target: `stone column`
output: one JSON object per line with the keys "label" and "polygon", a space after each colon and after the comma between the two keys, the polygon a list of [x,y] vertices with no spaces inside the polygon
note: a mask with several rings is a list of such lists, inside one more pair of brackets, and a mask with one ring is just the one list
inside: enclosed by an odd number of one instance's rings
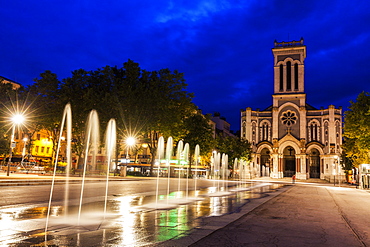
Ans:
{"label": "stone column", "polygon": [[271,172],[270,177],[275,178],[279,178],[279,155],[276,153],[275,153],[271,155],[272,159],[272,161],[273,167]]}
{"label": "stone column", "polygon": [[279,163],[278,174],[278,178],[282,178],[284,177],[283,170],[283,158],[280,154],[279,157]]}
{"label": "stone column", "polygon": [[297,171],[297,179],[307,179],[306,159],[306,155],[304,154],[299,154],[301,155],[296,155],[296,161],[297,167],[296,165]]}

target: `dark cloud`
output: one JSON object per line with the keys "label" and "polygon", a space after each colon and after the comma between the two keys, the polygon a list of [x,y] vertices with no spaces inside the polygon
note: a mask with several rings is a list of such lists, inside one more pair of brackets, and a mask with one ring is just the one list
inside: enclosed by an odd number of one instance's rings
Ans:
{"label": "dark cloud", "polygon": [[370,2],[357,0],[351,1],[323,1],[319,0],[305,1],[242,1],[238,0],[232,1],[221,0],[215,1],[166,1],[162,0],[152,1],[100,1],[90,0],[68,1],[22,1],[17,0],[4,2],[0,11],[3,20],[0,29],[1,54],[0,75],[28,85],[45,70],[50,70],[57,74],[60,79],[70,76],[71,71],[81,68],[91,70],[107,65],[120,66],[128,59],[135,60],[144,70],[156,70],[167,68],[184,72],[188,85],[188,90],[195,93],[194,102],[206,113],[219,112],[230,121],[234,130],[239,129],[240,110],[248,107],[264,109],[272,104],[273,82],[273,59],[271,50],[275,39],[279,41],[298,40],[304,36],[307,52],[305,78],[308,103],[318,107],[331,105],[349,107],[349,100],[355,100],[360,91],[370,91],[370,71],[367,67],[370,60],[369,44]]}

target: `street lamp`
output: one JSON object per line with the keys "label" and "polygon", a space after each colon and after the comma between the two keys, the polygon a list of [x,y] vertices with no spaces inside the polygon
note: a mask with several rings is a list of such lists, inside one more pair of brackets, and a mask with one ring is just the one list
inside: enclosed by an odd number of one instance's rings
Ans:
{"label": "street lamp", "polygon": [[22,152],[22,156],[21,165],[24,169],[23,163],[26,152],[26,144],[28,140],[28,139],[27,137],[23,138],[24,144],[24,146]]}
{"label": "street lamp", "polygon": [[339,188],[341,185],[341,167],[340,160],[340,156],[337,155],[335,156],[336,160],[337,168],[338,178]]}
{"label": "street lamp", "polygon": [[12,157],[12,152],[14,147],[15,149],[15,140],[14,142],[15,129],[16,125],[22,124],[24,120],[24,116],[20,114],[15,114],[11,119],[13,123],[11,139],[10,144],[10,150],[7,167],[7,176],[9,176],[10,170],[10,165]]}
{"label": "street lamp", "polygon": [[128,137],[126,140],[126,144],[127,148],[126,153],[126,159],[130,158],[129,157],[128,153],[129,147],[133,146],[134,144],[135,146],[136,141],[134,137]]}

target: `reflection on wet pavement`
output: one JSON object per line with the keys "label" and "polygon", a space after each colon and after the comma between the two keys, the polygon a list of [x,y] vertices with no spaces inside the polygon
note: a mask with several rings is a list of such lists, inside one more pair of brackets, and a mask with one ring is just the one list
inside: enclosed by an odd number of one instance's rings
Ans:
{"label": "reflection on wet pavement", "polygon": [[[107,215],[103,215],[104,201],[93,201],[84,203],[83,208],[84,212],[79,226],[76,219],[77,205],[71,206],[67,210],[71,214],[68,218],[63,215],[63,207],[59,205],[53,206],[45,242],[45,220],[47,212],[47,207],[31,206],[0,208],[0,246],[121,246],[143,246],[185,236],[191,229],[202,226],[202,217],[214,217],[238,211],[240,207],[252,199],[264,196],[265,193],[283,186],[276,184],[265,184],[265,186],[254,186],[247,184],[235,187],[233,191],[222,191],[221,195],[217,196],[215,187],[211,187],[199,190],[196,195],[192,191],[186,199],[184,192],[172,192],[169,196],[163,195],[159,196],[158,204],[172,205],[168,210],[156,210],[156,205],[152,206],[155,199],[153,195],[137,195],[123,196],[119,195],[113,196],[108,200]],[[187,198],[191,203],[183,204]],[[151,208],[145,205],[152,205]]]}

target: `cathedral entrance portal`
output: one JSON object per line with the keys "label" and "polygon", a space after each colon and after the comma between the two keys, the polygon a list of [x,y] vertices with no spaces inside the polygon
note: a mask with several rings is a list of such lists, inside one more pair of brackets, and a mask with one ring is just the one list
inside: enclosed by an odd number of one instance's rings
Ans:
{"label": "cathedral entrance portal", "polygon": [[291,147],[289,146],[285,148],[283,154],[283,171],[284,177],[292,177],[296,172],[296,163],[295,150]]}
{"label": "cathedral entrance portal", "polygon": [[310,178],[320,178],[320,154],[318,150],[313,148],[309,154],[309,170]]}
{"label": "cathedral entrance portal", "polygon": [[260,176],[269,176],[270,174],[271,168],[270,159],[271,161],[270,154],[270,150],[269,152],[268,148],[263,148],[261,152],[261,161],[260,172]]}

